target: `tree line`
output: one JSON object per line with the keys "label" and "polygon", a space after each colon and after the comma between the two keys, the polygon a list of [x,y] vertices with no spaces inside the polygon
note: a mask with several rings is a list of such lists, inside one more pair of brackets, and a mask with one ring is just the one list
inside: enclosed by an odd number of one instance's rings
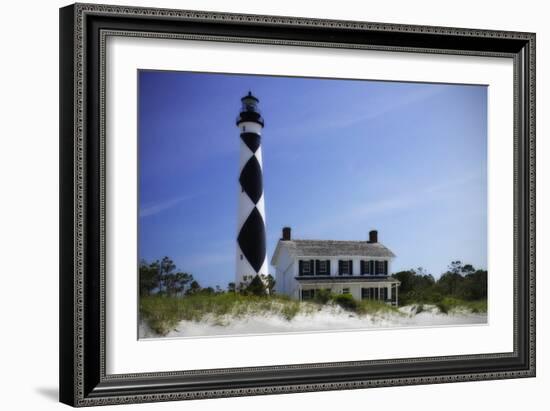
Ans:
{"label": "tree line", "polygon": [[[448,267],[447,271],[437,280],[423,268],[412,269],[391,274],[401,282],[399,289],[399,300],[401,306],[416,302],[437,303],[448,297],[469,301],[483,300],[487,298],[487,270],[477,269],[470,264],[464,264],[460,261],[453,261]],[[192,274],[178,270],[173,260],[168,257],[151,262],[142,260],[139,265],[139,283],[141,296],[157,295],[178,296],[184,296],[196,294],[219,294],[227,292],[239,293],[245,295],[267,296],[275,294],[275,280],[272,275],[250,276],[245,276],[243,282],[237,284],[230,282],[224,290],[218,284],[214,287],[202,287]]]}
{"label": "tree line", "polygon": [[202,287],[192,274],[178,270],[172,259],[167,257],[151,262],[141,259],[139,266],[139,280],[140,296],[146,296],[153,295],[182,296],[198,294],[220,294],[226,292],[237,292],[244,295],[250,295],[265,296],[274,294],[275,280],[272,275],[250,276],[245,276],[244,281],[238,284],[230,282],[225,290],[218,285],[214,286]]}
{"label": "tree line", "polygon": [[477,269],[472,264],[464,264],[460,261],[453,261],[448,267],[447,271],[442,274],[440,278],[436,280],[433,276],[421,268],[398,272],[392,275],[401,282],[399,289],[399,295],[400,305],[404,305],[415,302],[437,303],[446,297],[450,297],[460,299],[467,301],[475,301],[487,299],[487,270]]}

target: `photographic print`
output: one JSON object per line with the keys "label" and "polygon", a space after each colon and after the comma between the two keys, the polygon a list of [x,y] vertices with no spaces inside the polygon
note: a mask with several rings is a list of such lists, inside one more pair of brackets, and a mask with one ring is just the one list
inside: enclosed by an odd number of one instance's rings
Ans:
{"label": "photographic print", "polygon": [[452,326],[487,323],[487,85],[453,84],[146,70],[138,70],[138,120],[139,148],[138,171],[139,338],[190,337],[375,329],[398,327]]}

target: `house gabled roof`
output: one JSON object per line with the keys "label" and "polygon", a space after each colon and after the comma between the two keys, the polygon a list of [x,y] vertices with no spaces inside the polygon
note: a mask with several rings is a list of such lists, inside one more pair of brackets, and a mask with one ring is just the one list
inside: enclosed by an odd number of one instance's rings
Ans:
{"label": "house gabled roof", "polygon": [[279,240],[270,265],[276,265],[281,248],[286,248],[292,257],[329,257],[348,256],[371,257],[394,258],[395,254],[381,243],[371,243],[367,241],[349,241],[327,240],[301,240],[300,239],[287,241]]}

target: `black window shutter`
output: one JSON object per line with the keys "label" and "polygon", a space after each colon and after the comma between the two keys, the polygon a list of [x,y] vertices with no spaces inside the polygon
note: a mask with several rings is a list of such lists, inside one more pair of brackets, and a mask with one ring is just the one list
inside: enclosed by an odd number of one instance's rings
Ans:
{"label": "black window shutter", "polygon": [[388,261],[384,261],[384,274],[387,275],[388,275]]}
{"label": "black window shutter", "polygon": [[319,264],[320,260],[315,260],[315,274],[318,275],[319,275]]}
{"label": "black window shutter", "polygon": [[310,275],[313,275],[315,273],[314,268],[314,266],[315,260],[310,260]]}
{"label": "black window shutter", "polygon": [[299,260],[299,274],[300,276],[303,275],[303,261],[301,260]]}
{"label": "black window shutter", "polygon": [[360,274],[363,275],[365,274],[365,262],[364,260],[360,260]]}
{"label": "black window shutter", "polygon": [[342,275],[342,265],[343,261],[342,260],[338,260],[338,274],[341,275]]}
{"label": "black window shutter", "polygon": [[349,274],[352,275],[353,275],[353,260],[349,260]]}
{"label": "black window shutter", "polygon": [[370,270],[369,274],[374,275],[375,273],[374,260],[370,260],[369,263],[369,272]]}
{"label": "black window shutter", "polygon": [[329,275],[331,274],[330,264],[330,260],[326,260],[326,265],[327,269],[326,274]]}

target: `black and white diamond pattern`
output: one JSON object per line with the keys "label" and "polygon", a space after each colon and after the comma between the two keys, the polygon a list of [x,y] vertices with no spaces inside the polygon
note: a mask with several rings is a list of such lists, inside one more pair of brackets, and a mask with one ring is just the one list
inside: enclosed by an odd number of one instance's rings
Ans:
{"label": "black and white diamond pattern", "polygon": [[239,181],[242,189],[248,196],[252,201],[256,205],[263,193],[262,173],[262,169],[257,158],[253,155],[247,162],[241,171]]}
{"label": "black and white diamond pattern", "polygon": [[239,179],[240,186],[239,201],[239,223],[237,241],[237,264],[236,283],[239,284],[244,276],[253,276],[257,274],[267,274],[266,236],[265,223],[265,209],[263,195],[262,161],[261,152],[261,137],[259,133],[243,132],[241,136],[241,163]]}
{"label": "black and white diamond pattern", "polygon": [[247,146],[250,149],[252,153],[256,152],[260,146],[261,141],[261,137],[259,134],[255,133],[248,133],[244,132],[246,133],[241,133],[241,138],[242,140]]}
{"label": "black and white diamond pattern", "polygon": [[254,208],[242,226],[238,236],[238,243],[242,252],[254,270],[255,274],[259,274],[265,259],[266,253],[265,235],[266,237],[264,222],[262,216],[256,207]]}

